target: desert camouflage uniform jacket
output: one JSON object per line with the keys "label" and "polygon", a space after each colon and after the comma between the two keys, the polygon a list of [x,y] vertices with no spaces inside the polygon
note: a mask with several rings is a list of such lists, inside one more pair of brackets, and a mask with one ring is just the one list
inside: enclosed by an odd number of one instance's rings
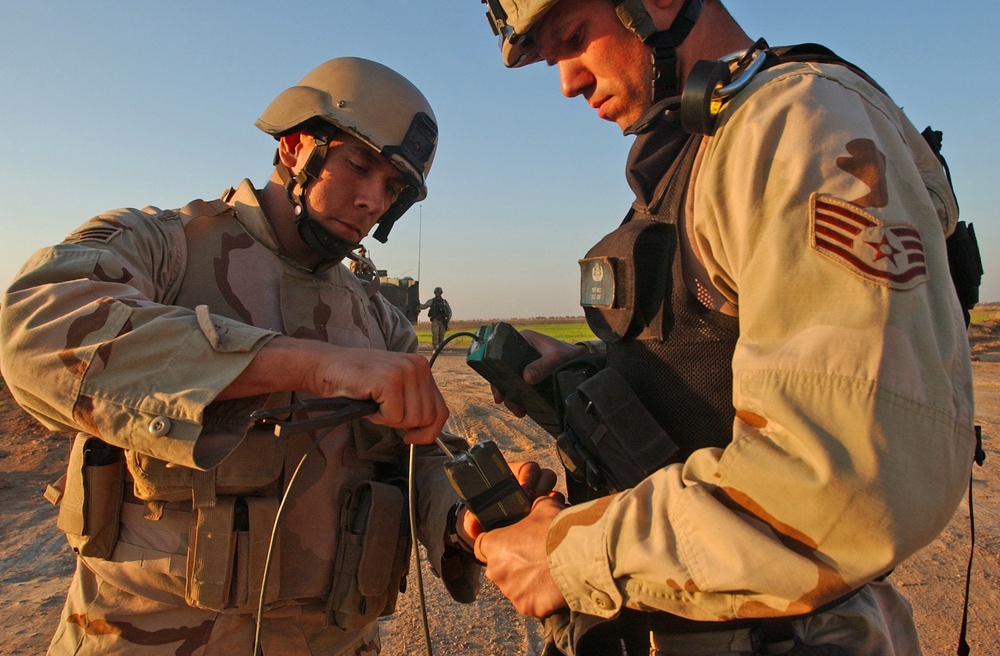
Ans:
{"label": "desert camouflage uniform jacket", "polygon": [[[290,395],[212,402],[271,337],[282,334],[349,347],[415,352],[418,342],[409,321],[370,286],[366,287],[342,264],[314,275],[286,258],[248,180],[218,201],[196,201],[177,211],[123,209],[102,214],[77,229],[62,244],[37,252],[21,271],[2,302],[3,373],[17,401],[50,429],[95,436],[125,450],[128,471],[120,537],[109,559],[85,558],[88,569],[130,594],[167,603],[243,613],[255,613],[263,558],[278,495],[316,433],[277,439],[269,427],[244,433],[251,410],[290,402]],[[406,447],[395,433],[361,421],[336,429],[304,463],[283,520],[266,598],[270,608],[287,606],[285,613],[323,613],[334,575],[344,491],[372,478],[378,463],[401,463],[405,474]],[[448,510],[458,500],[442,470],[440,452],[421,448],[416,471],[420,536],[436,569],[440,565]],[[235,550],[237,571],[228,579],[231,557],[212,552],[212,536],[198,534],[191,523],[192,509],[223,508],[235,495],[248,500],[250,534],[223,548]],[[375,579],[386,580],[390,562],[368,563]],[[479,566],[464,569],[468,582],[479,579]],[[344,634],[346,644],[361,634]],[[199,535],[208,546],[192,544]]]}
{"label": "desert camouflage uniform jacket", "polygon": [[[951,518],[969,480],[974,445],[972,376],[967,336],[948,269],[943,234],[953,231],[958,209],[941,166],[918,133],[891,100],[843,66],[788,63],[759,74],[748,90],[724,107],[715,135],[702,141],[687,196],[683,225],[689,256],[701,263],[711,306],[739,317],[740,332],[732,363],[735,418],[729,447],[700,449],[685,461],[659,470],[631,490],[568,508],[557,517],[547,537],[550,570],[573,611],[611,618],[623,608],[666,611],[689,619],[711,621],[804,614],[875,579],[932,540]],[[728,649],[701,651],[676,638],[658,653],[728,653]],[[869,643],[851,653],[880,653]]]}

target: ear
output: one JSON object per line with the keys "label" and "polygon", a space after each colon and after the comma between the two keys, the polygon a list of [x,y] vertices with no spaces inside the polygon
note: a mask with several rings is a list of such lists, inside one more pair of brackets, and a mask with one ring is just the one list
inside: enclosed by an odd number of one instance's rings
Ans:
{"label": "ear", "polygon": [[298,170],[298,161],[304,146],[302,133],[297,132],[279,138],[277,153],[279,161],[294,172]]}

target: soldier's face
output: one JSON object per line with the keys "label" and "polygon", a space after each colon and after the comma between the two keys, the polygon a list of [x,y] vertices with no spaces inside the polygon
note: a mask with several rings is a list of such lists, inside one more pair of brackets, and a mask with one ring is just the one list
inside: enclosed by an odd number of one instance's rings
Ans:
{"label": "soldier's face", "polygon": [[339,132],[330,142],[325,161],[317,179],[307,186],[306,199],[309,215],[322,223],[324,227],[343,239],[357,243],[367,234],[398,197],[406,185],[406,179],[398,169],[368,145],[347,133]]}
{"label": "soldier's face", "polygon": [[650,105],[652,67],[649,48],[623,26],[608,0],[575,0],[559,2],[545,17],[537,31],[539,53],[547,63],[558,67],[562,93],[568,97],[582,95],[602,119],[616,122],[623,130],[638,120]]}

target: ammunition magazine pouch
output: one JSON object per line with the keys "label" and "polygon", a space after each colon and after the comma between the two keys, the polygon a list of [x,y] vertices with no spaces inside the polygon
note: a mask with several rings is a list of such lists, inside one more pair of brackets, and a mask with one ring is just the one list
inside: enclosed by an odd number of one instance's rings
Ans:
{"label": "ammunition magazine pouch", "polygon": [[68,541],[73,551],[85,557],[109,558],[118,540],[121,507],[124,492],[125,462],[123,451],[92,436],[78,434],[73,443],[66,475],[48,487],[45,496],[51,503],[60,505],[56,526],[66,533]]}
{"label": "ammunition magazine pouch", "polygon": [[376,481],[365,481],[354,487],[346,496],[341,512],[341,522],[333,583],[327,603],[326,622],[345,631],[355,630],[374,622],[377,618],[394,612],[399,592],[404,589],[409,560],[410,543],[405,495],[399,486]]}
{"label": "ammunition magazine pouch", "polygon": [[558,452],[570,478],[599,494],[609,494],[633,487],[652,473],[669,463],[679,453],[680,449],[646,409],[619,373],[612,369],[603,369],[580,384],[567,401],[565,421],[566,430],[557,440]]}
{"label": "ammunition magazine pouch", "polygon": [[[241,612],[256,612],[269,543],[279,504],[278,498],[238,497],[218,497],[214,505],[194,508],[191,518],[188,546],[185,596],[188,604],[195,607],[219,611],[235,607]],[[272,567],[269,577],[267,603],[278,600],[280,586],[276,579],[277,569]],[[280,562],[275,552],[273,562]]]}

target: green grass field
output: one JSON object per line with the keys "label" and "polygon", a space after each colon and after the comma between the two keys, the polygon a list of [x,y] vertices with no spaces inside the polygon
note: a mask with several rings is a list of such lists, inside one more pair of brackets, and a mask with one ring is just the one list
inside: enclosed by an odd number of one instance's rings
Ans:
{"label": "green grass field", "polygon": [[978,304],[970,313],[972,323],[979,323],[996,320],[1000,317],[1000,303]]}

